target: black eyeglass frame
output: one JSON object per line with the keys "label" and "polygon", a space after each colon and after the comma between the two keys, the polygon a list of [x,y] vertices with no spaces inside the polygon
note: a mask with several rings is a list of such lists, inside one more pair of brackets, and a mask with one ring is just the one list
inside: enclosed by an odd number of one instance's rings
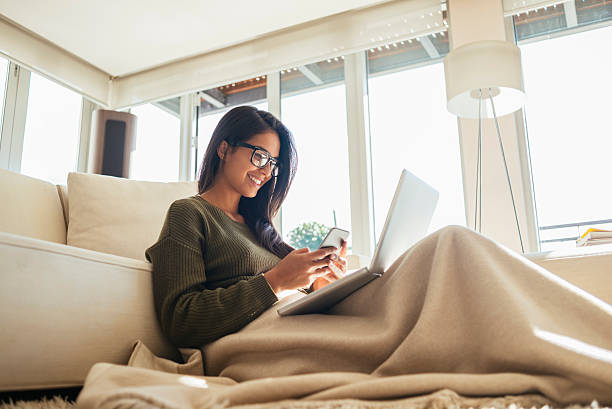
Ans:
{"label": "black eyeglass frame", "polygon": [[[244,142],[230,143],[227,144],[238,147],[244,147],[249,148],[253,150],[250,160],[253,165],[261,169],[265,168],[271,161],[272,165],[271,170],[271,174],[273,177],[277,177],[280,169],[279,163],[278,159],[273,157],[267,150],[261,147],[252,145]],[[267,160],[264,165],[257,165],[253,159],[256,151],[260,151],[264,152],[267,156]]]}

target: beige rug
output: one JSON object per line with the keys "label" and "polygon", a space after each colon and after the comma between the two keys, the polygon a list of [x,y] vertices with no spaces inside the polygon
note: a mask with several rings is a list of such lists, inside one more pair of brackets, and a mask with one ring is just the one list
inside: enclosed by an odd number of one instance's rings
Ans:
{"label": "beige rug", "polygon": [[593,409],[602,408],[595,400],[590,406],[574,405],[560,405],[538,394],[529,394],[518,396],[475,398],[463,397],[447,388],[429,395],[397,400],[392,400],[383,402],[365,401],[346,399],[330,401],[285,401],[272,404],[264,404],[235,406],[231,409],[366,409],[498,409],[555,409],[559,408],[570,409]]}
{"label": "beige rug", "polygon": [[51,399],[44,398],[40,400],[27,401],[19,400],[15,402],[11,400],[4,402],[0,403],[0,409],[75,409],[77,404],[59,396],[55,396]]}
{"label": "beige rug", "polygon": [[[234,406],[233,409],[379,409],[476,409],[603,409],[612,409],[608,407],[602,407],[595,400],[589,405],[571,405],[567,406],[559,405],[540,395],[532,394],[516,396],[477,398],[462,397],[448,388],[429,395],[399,400],[393,400],[382,402],[365,401],[350,399],[346,399],[327,401],[303,401],[289,400],[273,403],[250,405]],[[76,409],[75,403],[56,395],[53,399],[45,399],[33,401],[21,401],[4,403],[0,403],[0,409]],[[218,408],[222,408],[227,405],[219,404]]]}

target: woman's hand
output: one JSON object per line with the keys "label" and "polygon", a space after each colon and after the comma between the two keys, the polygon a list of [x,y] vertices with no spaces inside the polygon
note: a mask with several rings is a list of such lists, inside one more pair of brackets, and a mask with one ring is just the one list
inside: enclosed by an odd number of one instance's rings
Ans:
{"label": "woman's hand", "polygon": [[336,273],[331,269],[330,273],[320,277],[316,278],[312,285],[313,290],[315,291],[321,288],[342,277],[346,273],[347,269],[347,262],[346,257],[347,247],[347,243],[344,239],[339,253],[337,257],[335,254],[330,255],[331,262],[337,267]]}
{"label": "woman's hand", "polygon": [[328,265],[332,262],[329,258],[337,249],[334,247],[327,247],[310,252],[309,248],[296,249],[283,258],[276,266],[264,274],[265,277],[275,293],[285,290],[290,290],[308,286],[312,280],[312,276],[316,277],[328,274],[332,271]]}

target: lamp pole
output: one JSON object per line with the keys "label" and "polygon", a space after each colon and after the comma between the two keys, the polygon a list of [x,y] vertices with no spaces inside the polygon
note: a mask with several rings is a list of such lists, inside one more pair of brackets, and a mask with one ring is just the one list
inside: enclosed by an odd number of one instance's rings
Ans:
{"label": "lamp pole", "polygon": [[[489,98],[491,103],[493,116],[495,122],[498,139],[503,160],[507,181],[512,201],[516,224],[519,236],[521,247],[522,254],[524,251],[524,247],[521,234],[515,202],[512,188],[506,159],[501,137],[501,135],[492,95],[492,89],[488,87],[489,93]],[[482,183],[482,179],[480,182]]]}
{"label": "lamp pole", "polygon": [[478,224],[478,231],[480,234],[482,225],[481,221],[482,197],[482,171],[481,154],[482,150],[481,148],[482,126],[481,110],[482,102],[482,89],[479,89],[478,124],[478,140],[477,161],[476,178],[475,193],[476,199],[475,197],[474,229],[476,232],[476,227]]}

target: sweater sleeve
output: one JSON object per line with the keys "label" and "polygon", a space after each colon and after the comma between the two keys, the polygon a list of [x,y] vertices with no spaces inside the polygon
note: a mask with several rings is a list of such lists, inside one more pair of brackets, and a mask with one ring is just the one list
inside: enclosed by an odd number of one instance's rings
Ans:
{"label": "sweater sleeve", "polygon": [[166,226],[173,224],[173,210],[171,206],[162,234],[167,233],[158,242],[146,251],[146,256],[153,265],[153,288],[156,311],[163,331],[176,347],[200,347],[230,333],[236,332],[258,316],[278,300],[265,278],[261,274],[246,280],[242,280],[226,288],[209,289],[205,288],[206,275],[200,240],[204,238],[181,230],[182,235],[176,234]]}

